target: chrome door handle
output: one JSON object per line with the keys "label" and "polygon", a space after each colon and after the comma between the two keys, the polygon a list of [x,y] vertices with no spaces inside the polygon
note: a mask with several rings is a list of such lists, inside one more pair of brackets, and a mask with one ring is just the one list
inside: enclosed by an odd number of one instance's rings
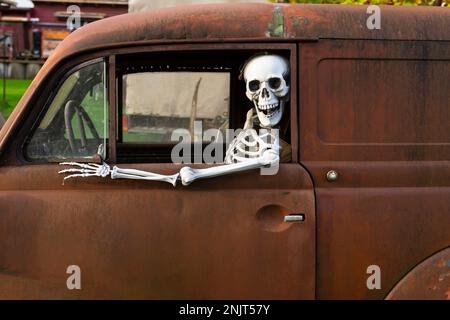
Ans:
{"label": "chrome door handle", "polygon": [[305,215],[303,214],[289,214],[291,215],[286,215],[284,218],[284,222],[301,222],[305,220]]}

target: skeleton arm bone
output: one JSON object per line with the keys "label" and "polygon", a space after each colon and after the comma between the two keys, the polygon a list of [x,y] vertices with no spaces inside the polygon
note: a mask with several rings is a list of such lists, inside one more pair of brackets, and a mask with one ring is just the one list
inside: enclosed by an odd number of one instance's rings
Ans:
{"label": "skeleton arm bone", "polygon": [[[60,165],[70,165],[76,167],[59,171],[59,173],[71,173],[63,179],[65,180],[76,177],[88,177],[92,176],[105,177],[109,176],[113,179],[118,179],[122,178],[127,179],[159,181],[167,182],[176,187],[177,180],[181,178],[182,184],[186,186],[198,179],[210,178],[247,170],[255,169],[278,164],[280,159],[279,156],[280,147],[278,141],[277,131],[264,133],[258,136],[255,130],[251,129],[246,129],[240,133],[230,146],[225,161],[228,164],[204,169],[195,169],[188,167],[182,168],[179,173],[171,175],[165,175],[134,169],[123,169],[116,166],[112,167],[105,163],[101,165],[92,163],[85,164],[74,162],[64,162]],[[256,148],[256,151],[252,151],[246,150],[247,147]],[[272,143],[266,143],[269,139]]]}
{"label": "skeleton arm bone", "polygon": [[180,173],[178,173],[171,175],[163,175],[155,173],[144,171],[133,169],[122,169],[118,167],[114,166],[111,173],[111,178],[114,179],[126,178],[127,179],[145,180],[160,181],[167,182],[171,184],[175,187]]}
{"label": "skeleton arm bone", "polygon": [[245,159],[245,161],[203,169],[196,169],[188,167],[183,167],[180,172],[172,175],[163,175],[155,173],[133,169],[122,169],[116,166],[111,169],[105,162],[101,165],[95,164],[85,164],[74,162],[64,162],[59,165],[70,165],[78,168],[64,169],[58,172],[61,174],[66,173],[71,173],[63,179],[65,180],[76,177],[89,177],[91,176],[106,177],[110,175],[111,179],[118,179],[122,178],[126,179],[145,180],[160,181],[167,182],[175,186],[179,178],[181,178],[182,184],[186,186],[199,179],[210,178],[258,168],[273,165],[279,162],[278,152],[272,149],[268,149],[263,153],[261,157],[255,158]]}
{"label": "skeleton arm bone", "polygon": [[110,175],[112,179],[118,179],[123,178],[127,179],[144,180],[161,181],[170,183],[175,187],[179,176],[179,172],[173,175],[164,175],[133,169],[122,169],[115,166],[111,169],[109,165],[105,163],[101,165],[92,163],[86,164],[74,162],[64,162],[59,165],[67,165],[74,166],[77,168],[64,169],[58,172],[61,174],[68,173],[71,174],[63,178],[65,180],[76,177],[89,177],[91,176],[106,177]]}
{"label": "skeleton arm bone", "polygon": [[180,177],[183,185],[187,186],[196,180],[215,177],[258,168],[274,165],[279,163],[279,157],[277,152],[273,149],[269,149],[264,152],[261,157],[248,159],[245,161],[237,163],[227,164],[220,166],[202,169],[196,169],[189,167],[183,167],[180,171]]}

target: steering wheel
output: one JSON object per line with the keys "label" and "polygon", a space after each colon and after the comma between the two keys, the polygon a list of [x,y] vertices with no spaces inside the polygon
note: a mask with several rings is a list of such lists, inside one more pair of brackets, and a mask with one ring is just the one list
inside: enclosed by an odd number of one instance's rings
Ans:
{"label": "steering wheel", "polygon": [[[66,104],[64,109],[64,113],[65,129],[68,137],[71,150],[75,155],[81,153],[85,153],[87,150],[87,142],[85,126],[86,124],[89,130],[97,144],[97,145],[101,145],[101,140],[92,120],[82,106],[75,100],[69,100]],[[80,141],[81,143],[80,148],[77,148],[75,141],[75,137],[74,132],[72,125],[72,117],[76,114],[78,118],[79,129],[80,133]]]}

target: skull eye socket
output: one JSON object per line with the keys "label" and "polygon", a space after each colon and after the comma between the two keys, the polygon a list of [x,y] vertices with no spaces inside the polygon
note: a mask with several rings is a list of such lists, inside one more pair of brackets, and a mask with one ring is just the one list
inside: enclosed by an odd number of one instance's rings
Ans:
{"label": "skull eye socket", "polygon": [[253,80],[249,82],[248,86],[250,91],[254,92],[258,90],[260,86],[260,82],[257,80]]}
{"label": "skull eye socket", "polygon": [[273,77],[268,79],[268,83],[270,88],[275,90],[280,88],[281,84],[281,79],[277,77]]}

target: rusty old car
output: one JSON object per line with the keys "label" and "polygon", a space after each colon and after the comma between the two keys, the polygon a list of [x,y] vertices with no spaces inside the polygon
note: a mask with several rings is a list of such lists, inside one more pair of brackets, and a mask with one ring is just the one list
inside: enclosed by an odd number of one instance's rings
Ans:
{"label": "rusty old car", "polygon": [[[322,5],[291,5],[251,3],[184,6],[122,15],[91,23],[71,33],[48,59],[0,131],[0,299],[448,299],[450,295],[450,9],[380,6],[381,24],[376,28],[367,27],[368,6]],[[289,62],[289,99],[285,106],[286,124],[283,134],[290,151],[289,159],[280,163],[277,174],[265,175],[254,169],[175,186],[158,181],[107,178],[107,173],[89,177],[85,170],[65,181],[60,171],[75,164],[108,165],[172,176],[186,164],[173,163],[171,155],[175,143],[169,138],[176,128],[192,129],[196,120],[206,129],[242,128],[252,104],[246,97],[246,86],[240,76],[244,62],[262,52],[276,55]],[[75,265],[81,273],[80,287],[71,288],[66,284]],[[194,158],[208,146],[195,137],[189,145]],[[191,166],[202,169],[221,165],[204,163],[201,158]]]}

